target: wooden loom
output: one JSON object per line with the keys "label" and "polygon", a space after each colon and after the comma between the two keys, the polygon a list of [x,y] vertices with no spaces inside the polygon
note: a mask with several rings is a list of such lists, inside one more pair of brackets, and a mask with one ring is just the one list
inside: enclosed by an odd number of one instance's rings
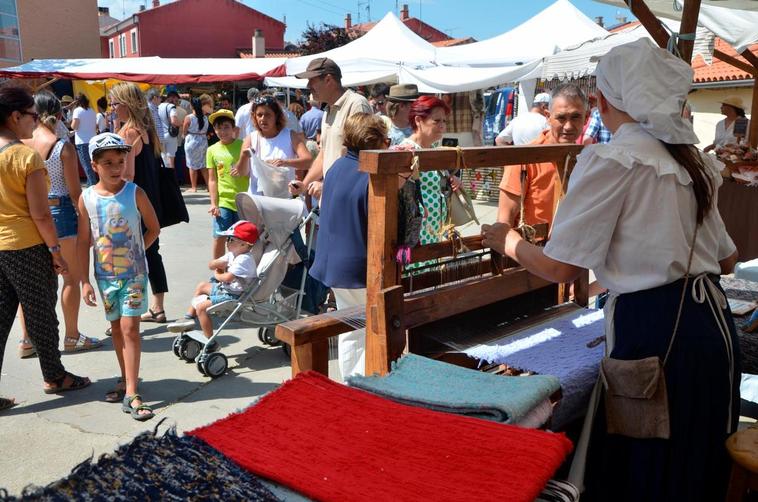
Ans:
{"label": "wooden loom", "polygon": [[[387,374],[393,362],[406,350],[416,353],[432,350],[423,337],[424,328],[470,312],[479,311],[486,315],[487,309],[527,309],[533,314],[569,300],[569,285],[555,285],[528,272],[514,262],[483,249],[481,235],[416,247],[412,251],[412,263],[436,259],[448,261],[437,270],[402,278],[400,265],[395,260],[398,219],[398,176],[410,174],[414,156],[418,156],[418,169],[422,171],[443,170],[457,165],[467,169],[554,161],[561,180],[567,180],[581,147],[576,145],[553,145],[546,146],[492,147],[406,151],[363,151],[360,155],[360,170],[370,174],[367,282],[366,306],[340,310],[338,316],[325,314],[280,324],[275,332],[277,338],[291,346],[292,376],[310,369],[328,375],[328,342],[330,338],[355,329],[339,318],[366,318],[366,374]],[[575,303],[586,307],[588,300],[588,272],[574,282]],[[453,268],[463,243],[468,252],[479,252],[479,256],[464,255],[468,264],[456,268],[452,284],[444,267]]]}

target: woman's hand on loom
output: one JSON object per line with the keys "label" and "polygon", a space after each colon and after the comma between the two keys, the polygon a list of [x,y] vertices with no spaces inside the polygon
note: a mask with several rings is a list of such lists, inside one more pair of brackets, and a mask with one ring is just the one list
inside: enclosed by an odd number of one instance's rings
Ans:
{"label": "woman's hand on loom", "polygon": [[488,248],[501,255],[505,255],[505,243],[506,237],[512,226],[504,223],[497,222],[491,225],[484,224],[481,228],[482,242],[483,247]]}

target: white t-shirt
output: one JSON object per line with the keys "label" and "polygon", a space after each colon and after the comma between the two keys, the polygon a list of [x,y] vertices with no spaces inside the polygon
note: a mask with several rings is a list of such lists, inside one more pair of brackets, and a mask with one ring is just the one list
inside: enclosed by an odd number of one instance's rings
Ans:
{"label": "white t-shirt", "polygon": [[231,293],[238,294],[244,292],[245,288],[249,285],[251,281],[257,277],[257,267],[255,261],[250,253],[241,254],[235,257],[232,252],[227,252],[224,257],[228,264],[227,271],[233,274],[235,278],[232,282],[225,285],[225,289]]}
{"label": "white t-shirt", "polygon": [[85,109],[81,107],[77,107],[73,112],[72,121],[78,119],[78,127],[75,132],[75,144],[88,144],[90,139],[96,135],[96,114],[92,108]]}
{"label": "white t-shirt", "polygon": [[164,139],[169,137],[168,131],[171,124],[169,119],[172,117],[177,117],[177,110],[175,105],[169,102],[165,102],[160,104],[158,108],[158,112],[159,118],[163,126],[163,130],[165,131]]}
{"label": "white t-shirt", "polygon": [[96,118],[97,131],[100,133],[106,132],[107,128],[107,121],[105,115],[102,113],[98,112]]}
{"label": "white t-shirt", "polygon": [[252,133],[254,129],[251,118],[251,111],[252,103],[247,103],[238,109],[235,115],[235,124],[239,131],[239,138],[243,138],[247,137]]}
{"label": "white t-shirt", "polygon": [[498,137],[503,138],[507,141],[517,145],[528,144],[535,140],[547,127],[547,118],[542,114],[533,112],[529,112],[518,116],[509,122],[505,129],[498,134]]}
{"label": "white t-shirt", "polygon": [[[668,153],[663,145],[636,123],[626,123],[617,130],[610,143],[593,145],[584,148],[571,175],[567,194],[558,207],[549,241],[543,251],[546,256],[562,262],[593,270],[601,285],[618,294],[640,291],[668,284],[684,276],[695,226],[696,203],[689,174]],[[720,273],[719,261],[728,257],[737,249],[726,230],[717,207],[718,188],[722,183],[720,172],[723,165],[709,156],[701,155],[714,185],[713,207],[707,214],[698,232],[690,274]]]}
{"label": "white t-shirt", "polygon": [[[737,144],[737,139],[734,133],[734,123],[733,121],[727,129],[726,124],[726,118],[716,123],[714,144],[717,146],[724,146],[727,144]],[[749,129],[749,120],[748,122],[748,131]]]}

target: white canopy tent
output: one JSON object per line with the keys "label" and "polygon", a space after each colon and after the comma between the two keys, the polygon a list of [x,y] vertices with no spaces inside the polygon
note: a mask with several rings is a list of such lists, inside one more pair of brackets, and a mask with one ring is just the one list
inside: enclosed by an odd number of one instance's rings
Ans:
{"label": "white canopy tent", "polygon": [[49,77],[87,80],[116,79],[157,84],[179,84],[209,82],[234,81],[260,79],[267,73],[274,71],[284,63],[284,58],[239,59],[235,58],[179,58],[138,57],[132,58],[70,59],[48,59],[34,60],[19,66],[0,69],[0,77],[13,78],[36,78]]}
{"label": "white canopy tent", "polygon": [[522,24],[505,33],[483,41],[465,45],[437,49],[437,63],[445,65],[474,66],[510,66],[516,64],[525,64],[557,52],[571,46],[590,40],[607,36],[608,32],[582,13],[567,0],[559,0]]}
{"label": "white canopy tent", "polygon": [[341,68],[344,75],[351,70],[346,66],[352,62],[363,62],[363,70],[369,72],[382,70],[384,65],[389,64],[395,67],[402,65],[422,67],[432,65],[434,61],[436,48],[413,32],[392,12],[388,12],[372,29],[359,38],[343,46],[322,53],[290,59],[286,62],[287,75],[294,75],[305,70],[310,61],[319,57],[328,57],[337,63]]}

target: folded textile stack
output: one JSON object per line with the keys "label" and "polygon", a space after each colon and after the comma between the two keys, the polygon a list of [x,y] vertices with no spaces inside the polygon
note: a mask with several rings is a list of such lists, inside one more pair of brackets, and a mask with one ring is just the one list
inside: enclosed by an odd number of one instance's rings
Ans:
{"label": "folded textile stack", "polygon": [[493,363],[503,364],[523,370],[545,375],[553,375],[559,378],[562,391],[562,398],[555,407],[551,424],[552,429],[561,429],[585,413],[591,392],[597,379],[600,360],[604,354],[605,344],[600,342],[604,333],[604,320],[602,311],[582,311],[582,313],[570,312],[548,322],[486,344],[473,347],[464,352],[471,357]]}
{"label": "folded textile stack", "polygon": [[501,376],[477,371],[408,353],[392,364],[391,372],[385,376],[354,376],[347,379],[347,384],[405,404],[424,407],[434,410],[518,425],[539,426],[548,419],[551,407],[547,407],[548,417],[543,417],[542,423],[534,424],[529,414],[536,409],[544,409],[541,405],[561,388],[556,377],[546,375],[524,376]]}
{"label": "folded textile stack", "polygon": [[343,501],[373,501],[433,500],[438,501],[483,500],[534,501],[571,450],[571,443],[564,435],[517,427],[404,405],[332,381],[320,374],[306,371],[286,383],[244,411],[187,433],[205,441],[242,467],[316,500]]}
{"label": "folded textile stack", "polygon": [[[144,432],[130,443],[120,447],[115,453],[102,456],[97,462],[86,461],[73,469],[70,475],[43,488],[26,488],[20,497],[24,500],[47,501],[79,500],[84,501],[109,500],[135,500],[178,501],[202,499],[210,501],[214,500],[279,501],[276,497],[253,475],[238,466],[200,440],[190,437],[178,437],[173,430],[160,437]],[[12,497],[3,497],[0,492],[0,501],[18,500]]]}

